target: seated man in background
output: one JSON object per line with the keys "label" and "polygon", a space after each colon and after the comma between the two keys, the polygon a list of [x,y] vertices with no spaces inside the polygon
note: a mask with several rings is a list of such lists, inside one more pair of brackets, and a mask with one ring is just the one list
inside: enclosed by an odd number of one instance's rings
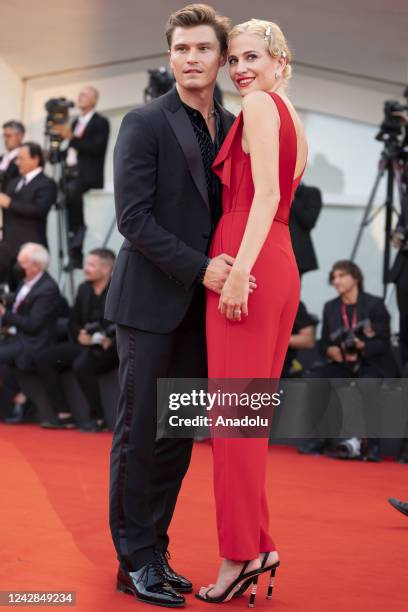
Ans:
{"label": "seated man in background", "polygon": [[73,340],[61,343],[47,349],[37,356],[36,363],[39,374],[55,414],[55,420],[42,423],[43,428],[70,428],[75,426],[61,386],[59,374],[65,370],[72,369],[89,405],[91,418],[80,430],[90,432],[98,432],[106,429],[102,401],[98,384],[97,375],[117,367],[118,359],[114,339],[114,327],[104,319],[105,302],[115,258],[114,253],[108,249],[93,249],[85,259],[84,273],[86,280],[80,285],[70,319],[70,324]]}
{"label": "seated man in background", "polygon": [[[361,378],[376,379],[395,376],[395,364],[391,353],[390,334],[390,316],[382,298],[366,293],[363,288],[363,276],[359,267],[351,261],[343,260],[335,263],[329,275],[329,281],[337,291],[338,297],[326,303],[324,307],[321,346],[322,353],[327,360],[326,364],[315,370],[314,376],[324,378]],[[367,413],[370,428],[378,430],[379,424],[378,403],[379,383],[374,380],[364,384],[365,404],[370,407]],[[379,438],[368,438],[365,459],[371,461],[381,461]],[[300,451],[311,453],[317,453],[326,447],[327,439],[313,441]]]}
{"label": "seated man in background", "polygon": [[[56,322],[62,308],[62,301],[58,287],[46,270],[49,263],[49,256],[47,250],[41,245],[33,243],[27,243],[21,247],[18,256],[18,263],[24,273],[24,278],[18,288],[14,299],[9,299],[7,306],[0,303],[0,326],[2,333],[0,340],[0,365],[15,366],[20,369],[31,369],[34,365],[34,357],[39,352],[54,342]],[[13,413],[7,422],[16,423],[23,421],[24,417],[26,398],[19,390],[18,384],[12,371],[8,370],[4,384],[10,389],[14,396],[14,408]]]}
{"label": "seated man in background", "polygon": [[56,202],[57,190],[56,183],[43,172],[44,159],[41,147],[37,144],[32,142],[25,142],[20,146],[16,161],[21,176],[13,179],[8,184],[6,193],[0,193],[0,207],[3,211],[4,218],[2,247],[1,252],[7,253],[8,260],[6,264],[9,270],[9,283],[14,289],[16,284],[12,271],[19,250],[22,244],[29,242],[33,242],[41,244],[47,248],[47,218],[50,208]]}
{"label": "seated man in background", "polygon": [[317,318],[309,314],[303,302],[300,301],[294,324],[289,342],[289,345],[283,368],[282,375],[283,378],[297,377],[301,376],[303,370],[303,366],[297,359],[298,351],[304,349],[311,349],[315,347],[316,343],[316,338],[315,329],[318,322]]}

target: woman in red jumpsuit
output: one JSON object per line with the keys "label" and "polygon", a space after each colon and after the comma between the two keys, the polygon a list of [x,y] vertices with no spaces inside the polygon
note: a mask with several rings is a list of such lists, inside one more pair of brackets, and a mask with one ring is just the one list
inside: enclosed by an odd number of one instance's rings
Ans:
{"label": "woman in red jumpsuit", "polygon": [[[252,20],[234,28],[231,33],[228,54],[230,76],[242,97],[242,111],[230,131],[212,167],[223,184],[223,213],[213,239],[210,255],[214,256],[224,253],[236,258],[220,296],[207,291],[207,327],[208,375],[210,379],[237,378],[263,378],[276,379],[280,377],[299,301],[300,283],[288,227],[291,202],[305,168],[307,153],[307,144],[301,122],[285,91],[290,74],[291,55],[282,31],[275,23]],[[265,570],[272,571],[268,596],[272,594],[273,577],[279,561],[275,546],[268,529],[268,508],[265,487],[268,439],[213,438],[214,484],[221,565],[216,583],[200,590],[196,597],[213,603],[226,601],[239,594],[252,584],[250,606],[254,604],[257,576]],[[256,277],[256,290],[249,292],[249,274]]]}

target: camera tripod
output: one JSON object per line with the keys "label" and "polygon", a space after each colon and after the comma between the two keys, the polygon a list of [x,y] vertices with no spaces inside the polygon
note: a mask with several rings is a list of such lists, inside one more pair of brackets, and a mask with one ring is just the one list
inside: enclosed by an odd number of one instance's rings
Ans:
{"label": "camera tripod", "polygon": [[67,297],[70,297],[73,301],[75,289],[73,274],[73,270],[66,268],[69,261],[68,252],[68,226],[66,202],[64,163],[63,160],[56,163],[52,163],[52,176],[57,185],[58,190],[55,205],[57,224],[57,242],[58,264],[58,283],[61,293]]}
{"label": "camera tripod", "polygon": [[[403,187],[402,172],[400,158],[400,143],[395,139],[391,138],[384,142],[384,148],[382,152],[378,166],[378,172],[364,212],[363,216],[352,251],[350,259],[354,261],[358,249],[363,235],[364,230],[385,207],[386,212],[385,223],[385,239],[383,261],[383,297],[386,298],[390,267],[391,244],[392,222],[393,213],[399,212],[394,205],[394,187],[396,182],[398,189],[398,193],[401,211],[403,199]],[[387,180],[387,189],[385,202],[380,206],[375,207],[374,203],[380,182],[386,174]]]}

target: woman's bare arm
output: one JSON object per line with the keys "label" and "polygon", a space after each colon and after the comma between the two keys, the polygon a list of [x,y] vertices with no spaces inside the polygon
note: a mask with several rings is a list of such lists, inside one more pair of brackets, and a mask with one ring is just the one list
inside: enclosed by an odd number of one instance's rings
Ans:
{"label": "woman's bare arm", "polygon": [[251,160],[251,168],[255,192],[244,235],[233,267],[246,274],[250,273],[262,248],[271,227],[280,199],[279,176],[279,137],[280,117],[276,106],[269,94],[259,91],[248,95],[243,100],[244,133]]}

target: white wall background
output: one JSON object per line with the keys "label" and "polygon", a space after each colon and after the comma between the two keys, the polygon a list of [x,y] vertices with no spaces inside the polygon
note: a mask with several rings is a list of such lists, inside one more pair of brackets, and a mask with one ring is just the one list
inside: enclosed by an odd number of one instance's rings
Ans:
{"label": "white wall background", "polygon": [[[0,126],[8,119],[18,119],[21,117],[22,107],[22,82],[20,78],[0,56]],[[3,150],[3,142],[0,145],[0,150]]]}

